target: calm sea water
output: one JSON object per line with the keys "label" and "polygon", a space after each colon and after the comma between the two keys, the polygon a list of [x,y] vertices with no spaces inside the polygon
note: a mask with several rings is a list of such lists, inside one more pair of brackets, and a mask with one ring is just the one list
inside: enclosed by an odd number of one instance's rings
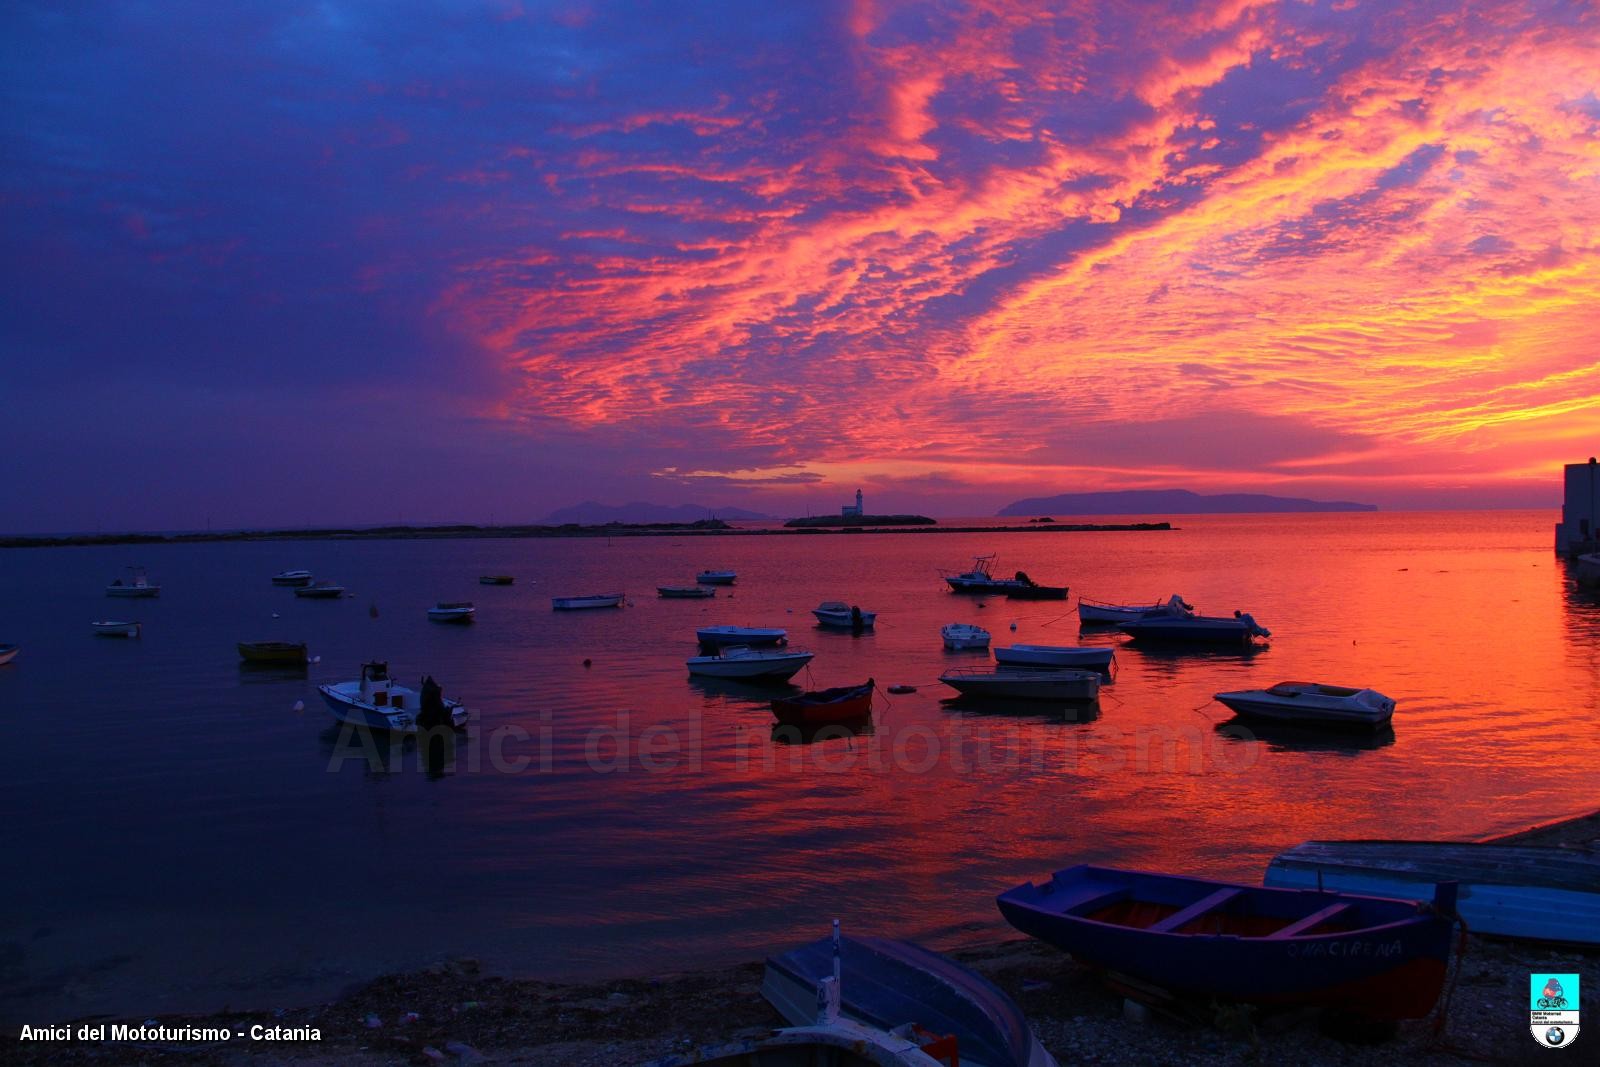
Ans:
{"label": "calm sea water", "polygon": [[[1188,517],[1171,533],[272,543],[19,550],[0,552],[0,636],[25,648],[0,674],[0,712],[8,732],[0,890],[0,997],[9,1021],[304,1002],[376,973],[465,953],[502,972],[547,977],[622,975],[741,960],[822,932],[827,920],[947,947],[1006,934],[991,899],[998,890],[1071,862],[1093,860],[1257,881],[1274,851],[1316,836],[1480,836],[1594,807],[1600,791],[1600,603],[1576,590],[1551,549],[1551,512]],[[1096,717],[1017,707],[985,712],[946,706],[939,672],[987,656],[942,651],[937,628],[950,620],[985,624],[996,642],[1078,643],[1073,604],[982,601],[946,593],[935,572],[992,551],[1010,569],[1101,599],[1151,601],[1178,592],[1210,614],[1250,610],[1275,636],[1258,655],[1156,655],[1125,647]],[[687,679],[698,625],[780,625],[818,656],[799,681],[817,687],[865,680],[922,687],[878,704],[874,733],[795,746],[774,740],[761,691]],[[353,678],[365,658],[385,658],[403,680],[431,672],[476,714],[447,774],[428,775],[410,746],[365,746],[336,727],[314,686]],[[1399,700],[1393,732],[1365,742],[1301,736],[1232,737],[1212,692],[1289,679],[1373,685]],[[304,639],[321,661],[302,674],[241,669],[235,641]],[[813,629],[809,608],[836,598],[880,612],[877,631],[859,637]],[[737,569],[739,584],[710,601],[658,601],[653,589],[708,568]],[[355,596],[338,602],[299,600],[267,579],[293,566],[342,582]],[[165,587],[159,601],[111,601],[102,587],[135,562]],[[553,613],[549,596],[626,589],[632,604],[616,611]],[[427,605],[472,598],[479,618],[470,629],[428,623]],[[91,619],[139,617],[142,641],[95,638]],[[515,587],[479,587],[477,574],[514,573]]]}

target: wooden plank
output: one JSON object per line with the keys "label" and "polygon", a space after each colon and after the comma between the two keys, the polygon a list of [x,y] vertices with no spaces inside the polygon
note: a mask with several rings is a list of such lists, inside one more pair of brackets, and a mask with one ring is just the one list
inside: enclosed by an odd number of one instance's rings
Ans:
{"label": "wooden plank", "polygon": [[1151,925],[1148,929],[1153,932],[1172,932],[1191,921],[1223,906],[1241,893],[1241,889],[1234,887],[1220,889],[1191,905]]}
{"label": "wooden plank", "polygon": [[1350,903],[1335,903],[1302,918],[1269,935],[1269,939],[1284,939],[1296,936],[1323,923],[1349,909]]}

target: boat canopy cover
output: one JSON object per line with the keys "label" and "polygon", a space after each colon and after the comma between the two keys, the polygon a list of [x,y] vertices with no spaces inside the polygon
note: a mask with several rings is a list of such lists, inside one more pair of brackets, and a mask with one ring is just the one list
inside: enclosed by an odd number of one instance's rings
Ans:
{"label": "boat canopy cover", "polygon": [[388,680],[387,667],[387,662],[374,661],[362,664],[362,676],[364,680],[379,681]]}

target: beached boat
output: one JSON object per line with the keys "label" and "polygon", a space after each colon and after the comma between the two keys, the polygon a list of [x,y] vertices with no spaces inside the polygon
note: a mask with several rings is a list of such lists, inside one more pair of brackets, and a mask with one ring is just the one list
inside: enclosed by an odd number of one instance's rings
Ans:
{"label": "beached boat", "polygon": [[997,906],[1012,927],[1068,952],[1083,963],[1123,974],[1185,996],[1251,1003],[1335,1006],[1376,1018],[1420,1018],[1433,1009],[1445,979],[1454,925],[1454,885],[1443,886],[1431,904],[1341,893],[1256,887],[1162,874],[1082,865],[1056,872],[1047,883],[1021,885],[998,896]]}
{"label": "beached boat", "polygon": [[0,643],[0,665],[4,665],[13,661],[19,653],[19,646],[11,643]]}
{"label": "beached boat", "polygon": [[991,667],[968,667],[947,669],[940,677],[941,682],[955,689],[965,697],[993,697],[1022,700],[1084,701],[1097,699],[1102,676],[1096,671],[999,665]]}
{"label": "beached boat", "polygon": [[100,620],[91,624],[94,631],[98,636],[126,638],[137,638],[141,636],[142,627],[139,621]]}
{"label": "beached boat", "polygon": [[701,584],[712,585],[735,585],[737,575],[735,571],[723,570],[707,570],[699,573],[696,577],[696,581]]}
{"label": "beached boat", "polygon": [[1149,616],[1169,616],[1182,617],[1192,615],[1194,610],[1181,596],[1175,594],[1166,601],[1144,606],[1111,604],[1079,596],[1078,608],[1080,622],[1095,625],[1113,625]]}
{"label": "beached boat", "polygon": [[701,645],[714,648],[726,645],[738,645],[759,646],[780,644],[786,642],[787,634],[783,628],[767,628],[720,625],[699,628],[695,633]]}
{"label": "beached boat", "polygon": [[463,624],[473,622],[475,615],[475,605],[471,602],[439,602],[432,608],[428,609],[427,616],[432,621],[438,622]]}
{"label": "beached boat", "polygon": [[346,592],[345,588],[331,581],[322,580],[309,585],[295,588],[294,595],[299,598],[316,599],[338,599],[343,597]]}
{"label": "beached boat", "polygon": [[1115,654],[1115,648],[1096,646],[1058,646],[1022,644],[994,648],[993,653],[996,662],[1002,665],[1082,669],[1099,671],[1103,674],[1110,672]]}
{"label": "beached boat", "polygon": [[130,575],[129,580],[125,582],[120,578],[113,581],[106,589],[106,595],[115,597],[132,598],[141,598],[160,597],[161,586],[149,583],[144,567],[129,567]]}
{"label": "beached boat", "polygon": [[[428,708],[424,693],[397,684],[390,678],[386,662],[369,662],[362,665],[360,680],[356,681],[320,685],[319,690],[337,719],[350,724],[397,733],[415,733],[419,728],[447,724],[455,728],[465,727],[468,714],[459,702],[438,697],[438,707]],[[429,679],[424,681],[424,688],[428,687]],[[438,721],[430,722],[430,715]]]}
{"label": "beached boat", "polygon": [[272,576],[271,581],[274,586],[297,587],[309,585],[313,580],[312,571],[301,569],[283,571]]}
{"label": "beached boat", "polygon": [[237,642],[237,649],[241,659],[247,662],[255,663],[304,666],[308,663],[307,644],[276,641]]}
{"label": "beached boat", "polygon": [[1286,888],[1312,888],[1417,900],[1431,899],[1438,883],[1458,882],[1457,910],[1470,932],[1501,937],[1600,945],[1600,850],[1439,841],[1350,840],[1306,842],[1278,854],[1266,870],[1265,885]]}
{"label": "beached boat", "polygon": [[781,722],[788,724],[810,725],[858,720],[870,716],[872,695],[875,684],[871,678],[859,685],[836,687],[818,691],[808,691],[795,696],[774,699],[771,703],[773,714]]}
{"label": "beached boat", "polygon": [[[838,950],[840,1014],[845,1018],[887,1032],[909,1023],[933,1034],[953,1036],[962,1067],[1055,1067],[1055,1061],[1033,1035],[1026,1018],[1018,1006],[989,980],[943,956],[909,942],[888,939],[842,937]],[[817,985],[834,974],[835,948],[831,937],[767,958],[761,993],[792,1024],[801,1024],[817,1017]]]}
{"label": "beached boat", "polygon": [[626,594],[619,592],[613,593],[584,595],[567,597],[552,597],[552,610],[581,610],[619,607]]}
{"label": "beached boat", "polygon": [[973,568],[963,572],[940,570],[941,576],[954,593],[1002,594],[1021,599],[1066,599],[1067,587],[1043,586],[1030,579],[1025,572],[1018,570],[1012,578],[996,577],[992,571],[997,555],[973,556]]}
{"label": "beached boat", "polygon": [[1370,688],[1354,688],[1304,682],[1282,682],[1267,689],[1214,693],[1214,698],[1241,717],[1310,726],[1332,726],[1371,729],[1380,727],[1389,722],[1395,709],[1394,700]]}
{"label": "beached boat", "polygon": [[667,586],[657,587],[658,597],[668,599],[696,599],[713,598],[716,594],[715,586],[695,586]]}
{"label": "beached boat", "polygon": [[514,577],[510,575],[481,575],[478,580],[480,584],[484,585],[499,586],[509,586],[514,584]]}
{"label": "beached boat", "polygon": [[717,655],[696,656],[685,661],[690,674],[705,677],[771,681],[787,681],[814,658],[814,653],[801,649],[770,649],[758,650],[742,645],[721,646]]}
{"label": "beached boat", "polygon": [[981,649],[989,647],[991,636],[990,632],[978,626],[964,623],[951,623],[943,625],[940,631],[944,647],[949,650]]}
{"label": "beached boat", "polygon": [[851,606],[839,601],[823,601],[812,612],[820,625],[834,627],[854,629],[865,629],[874,627],[876,613],[863,611],[857,606]]}
{"label": "beached boat", "polygon": [[1194,615],[1190,616],[1149,616],[1117,624],[1119,629],[1136,641],[1155,643],[1182,644],[1251,645],[1255,637],[1270,637],[1270,631],[1260,625],[1247,613],[1236,612],[1233,618]]}

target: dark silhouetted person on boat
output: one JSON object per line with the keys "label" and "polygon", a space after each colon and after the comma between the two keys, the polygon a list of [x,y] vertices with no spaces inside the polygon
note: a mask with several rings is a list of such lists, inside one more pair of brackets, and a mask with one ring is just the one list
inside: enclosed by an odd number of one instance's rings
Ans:
{"label": "dark silhouetted person on boat", "polygon": [[443,776],[448,749],[452,739],[453,718],[444,701],[442,689],[430,675],[422,679],[420,705],[416,720],[426,768],[431,777]]}

